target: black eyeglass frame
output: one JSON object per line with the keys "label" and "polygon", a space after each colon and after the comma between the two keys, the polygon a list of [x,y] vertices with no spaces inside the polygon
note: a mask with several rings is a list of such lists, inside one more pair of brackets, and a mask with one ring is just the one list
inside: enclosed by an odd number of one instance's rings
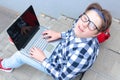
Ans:
{"label": "black eyeglass frame", "polygon": [[[96,25],[94,23],[94,21],[93,23],[85,12],[78,17],[81,18],[84,14],[87,18],[87,20],[85,21],[81,19],[83,22],[88,22],[88,25],[91,23],[96,27],[95,28],[94,30],[96,30],[96,28],[99,33],[100,31]],[[93,30],[89,29],[92,31],[93,31]],[[90,26],[88,26],[88,27],[89,27]]]}

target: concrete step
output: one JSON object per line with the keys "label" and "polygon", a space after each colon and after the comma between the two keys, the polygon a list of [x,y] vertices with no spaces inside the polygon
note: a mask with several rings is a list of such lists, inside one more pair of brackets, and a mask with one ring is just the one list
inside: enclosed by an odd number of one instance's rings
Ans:
{"label": "concrete step", "polygon": [[116,52],[120,54],[120,23],[117,21],[113,20],[110,30],[111,36],[109,40],[102,44],[103,47],[107,48]]}
{"label": "concrete step", "polygon": [[18,13],[14,11],[4,7],[0,6],[0,33],[6,28],[10,25],[10,24],[18,15]]}
{"label": "concrete step", "polygon": [[[42,26],[45,26],[53,30],[61,32],[64,31],[69,30],[67,29],[71,28],[72,25],[74,20],[71,18],[66,17],[62,15],[57,19],[49,16],[45,14],[41,13],[43,14],[40,14],[40,16],[38,16],[38,18]],[[66,19],[65,20],[65,18],[66,18]],[[59,28],[59,29],[58,30],[58,28]]]}

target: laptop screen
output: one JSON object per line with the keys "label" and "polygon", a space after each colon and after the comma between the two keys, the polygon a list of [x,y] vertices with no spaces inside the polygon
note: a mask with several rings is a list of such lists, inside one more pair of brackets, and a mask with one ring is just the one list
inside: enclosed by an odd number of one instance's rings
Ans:
{"label": "laptop screen", "polygon": [[39,26],[40,26],[35,13],[32,6],[30,6],[21,16],[17,18],[15,22],[13,22],[13,23],[7,30],[7,32],[15,45],[16,46],[19,51],[20,49],[25,47],[31,38],[32,38],[39,28]]}

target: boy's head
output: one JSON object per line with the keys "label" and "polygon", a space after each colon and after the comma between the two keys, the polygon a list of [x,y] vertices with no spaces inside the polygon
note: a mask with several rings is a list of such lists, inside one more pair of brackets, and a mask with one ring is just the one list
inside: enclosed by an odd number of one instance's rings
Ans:
{"label": "boy's head", "polygon": [[102,21],[101,28],[100,27],[100,32],[104,32],[105,31],[110,27],[112,20],[111,14],[105,9],[104,9],[97,3],[93,3],[91,4],[87,7],[87,8],[85,12],[88,12],[90,10],[94,10],[96,13],[97,11],[97,13],[100,17]]}
{"label": "boy's head", "polygon": [[75,34],[79,37],[83,37],[85,38],[90,37],[94,37],[98,35],[98,33],[106,31],[110,26],[112,21],[111,22],[112,18],[110,14],[107,10],[103,9],[102,8],[98,3],[92,3],[94,4],[90,4],[87,8],[84,13],[80,15],[78,20],[77,22],[74,31],[75,29]]}

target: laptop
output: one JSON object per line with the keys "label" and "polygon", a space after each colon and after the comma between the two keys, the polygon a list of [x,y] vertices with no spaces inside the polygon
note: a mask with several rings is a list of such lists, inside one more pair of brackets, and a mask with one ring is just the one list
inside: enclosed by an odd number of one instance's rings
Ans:
{"label": "laptop", "polygon": [[45,54],[47,58],[49,58],[55,49],[58,45],[60,41],[60,40],[55,41],[51,42],[47,42],[46,40],[42,38],[42,32],[46,30],[47,30],[47,28],[43,26],[40,26],[40,25],[34,10],[31,4],[29,7],[29,8],[24,11],[23,14],[22,14],[15,20],[11,24],[7,30],[7,32],[9,36],[12,40],[17,49],[23,54],[27,56],[30,56],[30,50],[32,47],[36,47],[41,49]]}

